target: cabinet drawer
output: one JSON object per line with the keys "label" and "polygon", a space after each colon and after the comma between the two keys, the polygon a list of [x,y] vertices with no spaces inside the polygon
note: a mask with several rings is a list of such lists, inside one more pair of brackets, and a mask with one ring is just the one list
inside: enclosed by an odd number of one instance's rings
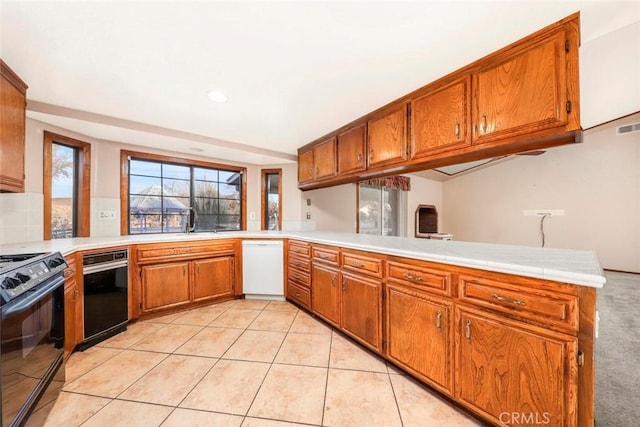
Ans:
{"label": "cabinet drawer", "polygon": [[138,246],[136,251],[138,263],[156,262],[169,259],[173,261],[183,259],[189,259],[214,255],[235,254],[235,244],[231,241],[225,242],[217,242],[209,244],[191,245],[169,245],[165,244],[159,245],[144,245]]}
{"label": "cabinet drawer", "polygon": [[324,247],[320,247],[312,246],[312,256],[314,261],[320,261],[327,264],[331,265],[338,266],[339,260],[339,249],[333,249]]}
{"label": "cabinet drawer", "polygon": [[307,272],[302,272],[293,268],[289,267],[288,272],[288,279],[291,281],[295,281],[299,286],[310,287],[311,282],[310,278],[310,274]]}
{"label": "cabinet drawer", "polygon": [[343,269],[373,276],[379,278],[383,278],[383,273],[382,260],[367,256],[359,255],[347,252],[342,252],[342,263]]}
{"label": "cabinet drawer", "polygon": [[311,261],[307,258],[292,254],[289,257],[288,264],[289,262],[289,268],[293,268],[299,270],[303,272],[310,272],[311,266]]}
{"label": "cabinet drawer", "polygon": [[310,244],[296,241],[289,241],[288,250],[289,256],[294,255],[305,257],[310,257]]}
{"label": "cabinet drawer", "polygon": [[466,276],[459,276],[459,300],[464,301],[505,313],[527,320],[531,320],[547,325],[553,325],[576,330],[578,326],[578,308],[576,296],[561,294],[529,287],[515,283],[508,283]]}
{"label": "cabinet drawer", "polygon": [[389,261],[387,264],[387,276],[390,281],[418,288],[440,294],[450,296],[451,294],[451,274],[445,271],[407,264]]}
{"label": "cabinet drawer", "polygon": [[310,289],[306,289],[301,287],[296,284],[289,281],[287,288],[287,297],[297,302],[308,309],[310,309],[310,303],[311,299],[310,294]]}

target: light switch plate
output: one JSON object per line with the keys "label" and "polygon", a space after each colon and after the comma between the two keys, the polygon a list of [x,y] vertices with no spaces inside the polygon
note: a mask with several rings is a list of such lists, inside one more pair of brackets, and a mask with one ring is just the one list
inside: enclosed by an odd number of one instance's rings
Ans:
{"label": "light switch plate", "polygon": [[250,212],[249,215],[249,219],[251,220],[255,220],[256,218],[256,213],[254,212]]}
{"label": "light switch plate", "polygon": [[115,220],[116,218],[116,212],[114,211],[100,211],[99,214],[99,219],[102,220]]}

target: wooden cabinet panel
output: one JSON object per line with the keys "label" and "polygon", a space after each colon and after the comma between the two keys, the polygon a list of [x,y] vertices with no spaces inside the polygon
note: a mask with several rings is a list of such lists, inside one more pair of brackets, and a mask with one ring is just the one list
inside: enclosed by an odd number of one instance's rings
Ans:
{"label": "wooden cabinet panel", "polygon": [[312,280],[311,305],[313,312],[319,315],[336,327],[340,327],[340,272],[336,269],[317,264],[314,264],[312,268]]}
{"label": "wooden cabinet panel", "polygon": [[291,254],[288,261],[289,263],[289,267],[294,269],[300,272],[309,274],[311,270],[311,261],[307,258],[297,255]]}
{"label": "wooden cabinet panel", "polygon": [[370,275],[379,278],[383,278],[383,265],[382,260],[369,256],[356,254],[349,252],[342,252],[342,263],[343,269],[358,273]]}
{"label": "wooden cabinet panel", "polygon": [[398,285],[388,285],[386,303],[386,329],[387,355],[391,360],[408,369],[417,376],[451,397],[453,393],[452,346],[452,303],[442,299],[432,299],[426,294]]}
{"label": "wooden cabinet panel", "polygon": [[397,163],[407,159],[407,104],[403,104],[400,108],[397,108],[382,116],[368,121],[368,166],[369,168],[382,166]]}
{"label": "wooden cabinet panel", "polygon": [[[576,360],[577,338],[539,328],[535,329],[478,311],[458,307],[456,314],[456,399],[473,408],[497,424],[504,422],[511,424],[504,414],[518,414],[538,420],[549,426],[576,427],[577,364]],[[534,425],[536,422],[528,422],[523,425]]]}
{"label": "wooden cabinet panel", "polygon": [[289,280],[286,294],[288,298],[292,299],[299,304],[308,309],[311,309],[311,294],[309,289],[296,285],[298,284],[290,281]]}
{"label": "wooden cabinet panel", "polygon": [[83,318],[82,295],[79,288],[78,278],[80,273],[76,270],[75,254],[65,257],[68,267],[64,272],[65,281],[64,288],[65,334],[65,342],[64,355],[65,359],[72,353],[78,343],[83,340],[84,333]]}
{"label": "wooden cabinet panel", "polygon": [[311,283],[310,273],[303,272],[293,268],[289,267],[288,272],[288,276],[289,280],[295,282],[299,286],[309,288]]}
{"label": "wooden cabinet panel", "polygon": [[180,262],[178,263],[171,263],[145,266],[141,268],[142,300],[142,313],[151,312],[160,309],[186,304],[190,302],[189,262]]}
{"label": "wooden cabinet panel", "polygon": [[341,325],[343,330],[368,347],[378,352],[382,352],[382,282],[363,278],[343,272],[342,278],[341,313]]}
{"label": "wooden cabinet panel", "polygon": [[504,282],[477,277],[461,275],[459,279],[459,296],[461,300],[517,317],[523,320],[531,321],[546,326],[571,330],[578,330],[578,296],[551,292],[550,290],[520,285],[514,279],[514,283]]}
{"label": "wooden cabinet panel", "polygon": [[234,254],[235,248],[235,242],[228,240],[197,243],[185,243],[167,244],[165,243],[142,245],[138,247],[136,252],[138,264],[165,261],[185,260],[199,258],[204,258],[219,255],[230,254]]}
{"label": "wooden cabinet panel", "polygon": [[466,77],[449,85],[419,97],[411,102],[411,159],[420,159],[444,151],[464,147],[471,144],[471,138],[469,130],[470,120],[470,77]]}
{"label": "wooden cabinet panel", "polygon": [[230,256],[223,256],[210,259],[194,261],[193,301],[197,301],[215,298],[225,296],[234,296],[235,274],[235,266],[234,257]]}
{"label": "wooden cabinet panel", "polygon": [[339,249],[335,248],[323,247],[313,245],[312,250],[312,256],[314,261],[318,261],[327,264],[335,266],[339,266]]}
{"label": "wooden cabinet panel", "polygon": [[331,139],[323,142],[314,147],[314,160],[315,174],[314,178],[318,180],[332,177],[336,175],[336,138]]}
{"label": "wooden cabinet panel", "polygon": [[296,256],[309,258],[311,251],[311,246],[309,243],[297,241],[290,240],[288,244],[289,252],[289,256],[293,255]]}
{"label": "wooden cabinet panel", "polygon": [[452,295],[452,276],[450,272],[434,268],[424,267],[425,263],[413,262],[412,263],[387,261],[387,276],[389,281],[409,286],[415,287],[421,290],[427,290],[431,292],[447,296]]}
{"label": "wooden cabinet panel", "polygon": [[362,124],[338,135],[337,140],[337,144],[338,154],[337,158],[338,166],[338,175],[346,174],[366,170],[366,125]]}
{"label": "wooden cabinet panel", "polygon": [[299,152],[298,157],[298,182],[308,182],[314,180],[314,166],[313,149],[308,150]]}
{"label": "wooden cabinet panel", "polygon": [[0,178],[0,191],[7,192],[24,192],[25,143],[26,117],[26,85],[4,62],[0,61]]}
{"label": "wooden cabinet panel", "polygon": [[563,30],[503,62],[489,67],[473,75],[474,98],[473,117],[474,128],[473,143],[481,143],[556,127],[561,127],[567,125],[567,99],[565,34]]}

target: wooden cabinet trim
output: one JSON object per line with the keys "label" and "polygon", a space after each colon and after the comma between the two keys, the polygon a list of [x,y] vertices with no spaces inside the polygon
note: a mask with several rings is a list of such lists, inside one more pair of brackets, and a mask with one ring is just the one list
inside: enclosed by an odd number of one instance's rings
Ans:
{"label": "wooden cabinet trim", "polygon": [[326,264],[335,266],[339,266],[340,261],[339,256],[339,249],[334,249],[329,247],[313,245],[311,251],[312,249],[312,258],[314,262],[321,262]]}
{"label": "wooden cabinet trim", "polygon": [[236,244],[232,241],[213,241],[213,243],[197,244],[171,244],[167,245],[166,243],[156,244],[138,245],[136,249],[137,259],[138,264],[156,263],[168,260],[173,261],[181,259],[188,260],[198,258],[218,256],[228,254],[235,254],[236,250]]}
{"label": "wooden cabinet trim", "polygon": [[372,276],[378,278],[382,278],[384,273],[383,268],[383,260],[379,258],[347,251],[343,251],[341,254],[341,259],[340,263],[344,271],[350,271],[356,273]]}
{"label": "wooden cabinet trim", "polygon": [[445,296],[452,296],[453,283],[452,273],[448,271],[431,268],[422,267],[417,265],[387,261],[386,264],[386,276],[389,283],[397,283],[438,294]]}

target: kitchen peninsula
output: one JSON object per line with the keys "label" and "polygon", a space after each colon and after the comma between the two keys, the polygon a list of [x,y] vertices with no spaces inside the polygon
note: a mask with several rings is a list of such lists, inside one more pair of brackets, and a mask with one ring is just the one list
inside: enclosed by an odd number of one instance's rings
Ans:
{"label": "kitchen peninsula", "polygon": [[[220,244],[229,245],[236,260],[229,295],[207,299],[206,303],[242,297],[241,263],[242,257],[240,242],[244,239],[281,239],[285,241],[285,288],[287,298],[316,315],[355,340],[487,421],[500,426],[500,416],[505,412],[551,420],[548,425],[567,426],[589,425],[593,423],[594,375],[595,290],[606,282],[594,252],[570,250],[322,232],[233,232],[85,238],[3,245],[2,253],[62,252],[68,259],[88,251],[110,247],[128,247],[130,254],[130,321],[155,313],[142,313],[136,308],[144,305],[144,293],[140,291],[140,254],[152,248],[156,254],[164,247],[162,262],[204,259]],[[199,303],[192,300],[158,310],[163,313]],[[77,286],[82,286],[82,273],[76,264],[74,279]]]}

